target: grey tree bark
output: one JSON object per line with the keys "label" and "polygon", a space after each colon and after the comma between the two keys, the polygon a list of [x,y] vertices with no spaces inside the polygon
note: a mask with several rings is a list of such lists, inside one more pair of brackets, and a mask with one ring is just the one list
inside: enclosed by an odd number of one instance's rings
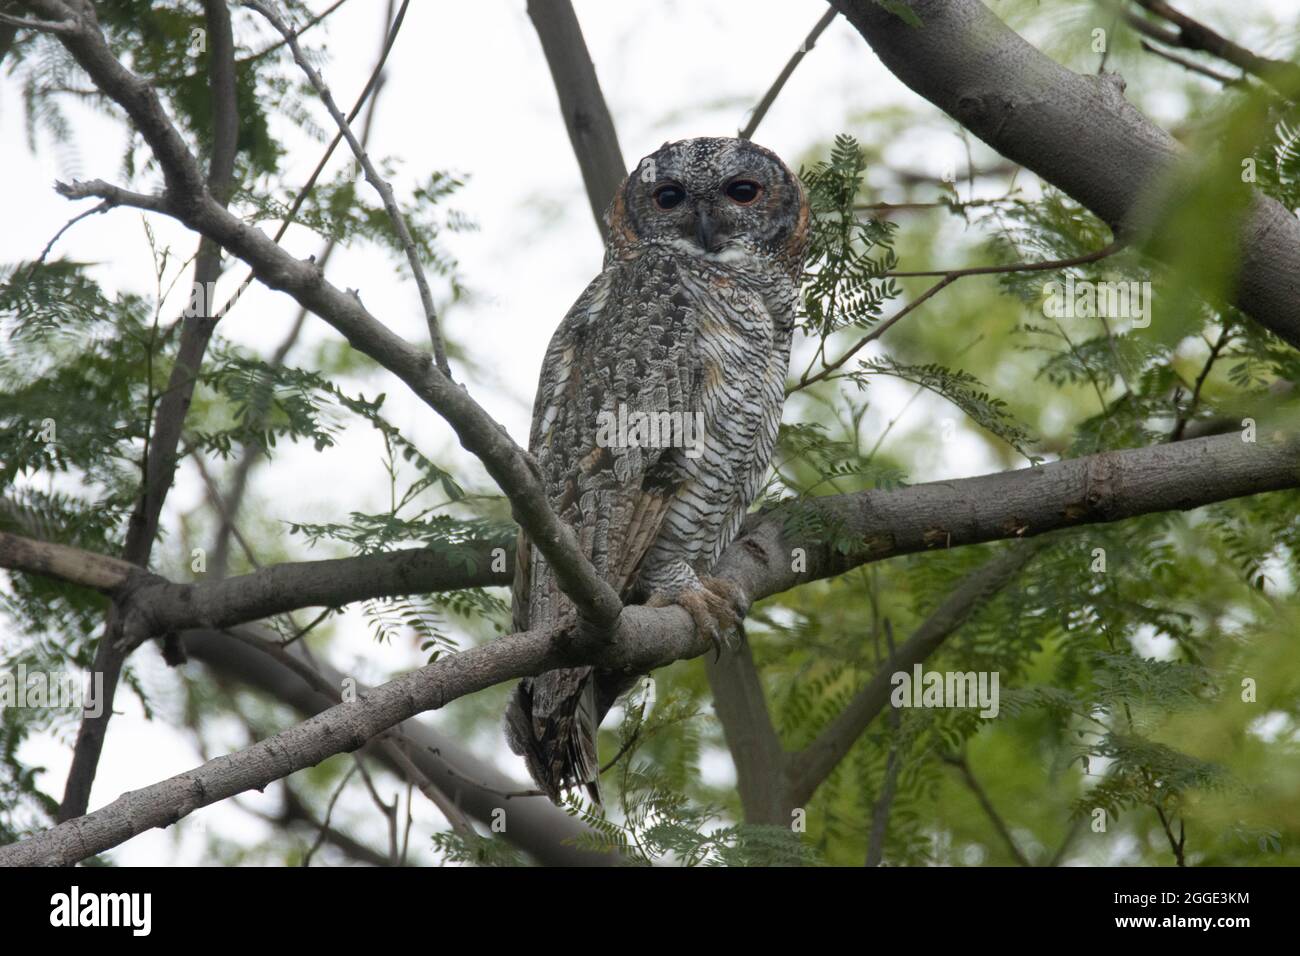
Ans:
{"label": "grey tree bark", "polygon": [[[911,89],[932,102],[1004,156],[1028,168],[1093,211],[1121,237],[1141,230],[1152,199],[1180,157],[1178,143],[1125,100],[1118,77],[1076,74],[1047,57],[1005,25],[981,0],[908,0],[925,25],[914,28],[872,0],[831,0],[869,43],[884,65]],[[1256,194],[1239,235],[1240,255],[1234,299],[1244,312],[1294,346],[1300,347],[1300,219],[1271,199]]]}

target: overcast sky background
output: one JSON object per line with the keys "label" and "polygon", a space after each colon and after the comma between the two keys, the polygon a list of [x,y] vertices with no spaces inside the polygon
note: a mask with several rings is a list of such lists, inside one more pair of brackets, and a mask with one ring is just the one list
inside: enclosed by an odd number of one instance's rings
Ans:
{"label": "overcast sky background", "polygon": [[[472,353],[488,374],[468,377],[473,396],[526,445],[531,401],[545,345],[561,317],[600,267],[602,250],[535,32],[520,0],[459,4],[415,0],[390,59],[370,148],[372,155],[401,158],[398,193],[439,168],[465,176],[468,184],[450,203],[477,222],[479,231],[446,237],[473,298],[443,311],[444,335]],[[821,0],[723,0],[663,2],[578,0],[575,5],[629,166],[667,140],[702,135],[732,135],[826,6]],[[840,17],[801,65],[754,138],[796,165],[840,131],[863,135],[850,118],[888,105],[907,109],[925,121],[889,148],[890,165],[936,176],[950,163],[962,168],[966,155],[953,123],[900,84]],[[77,141],[68,149],[42,138],[34,155],[27,147],[19,89],[7,78],[0,80],[0,198],[7,226],[0,231],[0,263],[32,258],[77,209],[53,192],[53,180],[83,177],[121,182],[122,125],[70,103]],[[337,447],[321,455],[286,447],[259,476],[245,511],[276,520],[341,521],[352,510],[382,510],[388,497],[377,442],[368,426],[352,425]],[[177,679],[150,645],[132,659],[160,709],[157,720],[146,721],[133,693],[121,694],[93,794],[92,807],[202,762],[190,733],[172,726]],[[58,243],[53,254],[106,264],[96,274],[107,289],[152,294],[153,266],[139,212],[121,209],[81,222]],[[337,249],[327,271],[335,285],[358,289],[370,311],[412,342],[427,342],[415,286],[398,278],[392,259],[372,249]],[[331,55],[325,74],[338,102],[349,105],[364,84],[379,48],[384,0],[351,0],[309,37]],[[270,832],[267,825],[228,802],[190,816],[174,833],[152,830],[111,853],[119,863],[202,862],[204,825],[253,843]],[[1264,31],[1265,13],[1295,15],[1295,0],[1183,0],[1185,12],[1203,17],[1258,53],[1287,53],[1296,35]],[[364,681],[377,681],[424,661],[416,647],[377,645],[354,612],[330,649],[332,663]],[[254,287],[219,328],[220,335],[269,354],[285,335],[297,310],[289,298]],[[462,473],[481,477],[430,410],[389,377],[387,415],[440,462],[467,463]],[[979,441],[949,444],[910,476],[915,482],[974,474],[998,467]],[[74,732],[32,741],[22,755],[49,768],[40,783],[50,794],[61,795]],[[279,125],[288,156],[284,187],[300,186],[320,156],[321,146],[286,123]],[[911,390],[885,380],[877,387],[864,429],[877,431],[902,408]],[[164,528],[203,496],[192,466],[186,466],[170,498]],[[1101,16],[1092,11],[1057,23],[1036,22],[1026,34],[1033,40],[1075,29],[1082,44]],[[193,253],[194,239],[159,216],[150,221],[177,264]],[[523,770],[492,729],[470,745],[522,778]],[[1180,117],[1182,98],[1153,96],[1143,105],[1162,123]],[[283,243],[298,257],[319,252],[322,241],[295,227]],[[897,434],[923,425],[943,406],[920,401],[911,407]],[[296,356],[337,333],[312,318]],[[274,787],[239,798],[243,806],[279,811]],[[154,551],[160,571],[176,571],[179,555],[165,540]],[[423,833],[440,821],[426,800],[414,808]],[[729,760],[716,754],[705,771],[729,780]],[[238,723],[223,729],[230,749],[246,743]],[[234,267],[221,282],[222,301],[245,270]],[[340,148],[329,172],[347,159]]]}

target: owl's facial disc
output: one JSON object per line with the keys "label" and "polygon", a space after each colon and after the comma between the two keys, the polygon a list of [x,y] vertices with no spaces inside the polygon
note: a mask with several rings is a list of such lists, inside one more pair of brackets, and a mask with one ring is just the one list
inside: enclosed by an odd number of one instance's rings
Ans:
{"label": "owl's facial disc", "polygon": [[802,202],[802,189],[784,164],[770,151],[740,139],[705,138],[669,143],[641,161],[627,181],[622,199],[631,231],[637,240],[666,244],[689,253],[725,261],[739,261],[747,256],[776,254],[789,238]]}

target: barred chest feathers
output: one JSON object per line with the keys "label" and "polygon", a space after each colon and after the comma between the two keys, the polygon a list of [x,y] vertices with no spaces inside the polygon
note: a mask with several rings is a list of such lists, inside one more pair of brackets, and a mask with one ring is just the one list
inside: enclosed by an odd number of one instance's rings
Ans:
{"label": "barred chest feathers", "polygon": [[698,306],[700,316],[692,351],[705,383],[698,393],[704,425],[701,451],[695,458],[679,455],[685,479],[643,564],[638,583],[641,592],[680,584],[675,564],[683,562],[699,575],[706,572],[736,535],[762,482],[773,453],[781,416],[791,343],[795,289],[787,276],[753,268],[753,264],[696,262],[682,264],[677,272],[687,297]]}

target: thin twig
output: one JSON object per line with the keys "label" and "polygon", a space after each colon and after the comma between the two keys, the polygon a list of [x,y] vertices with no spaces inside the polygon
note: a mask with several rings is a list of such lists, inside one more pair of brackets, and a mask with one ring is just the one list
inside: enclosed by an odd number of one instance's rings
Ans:
{"label": "thin twig", "polygon": [[1000,205],[1011,201],[1009,197],[1003,197],[976,199],[961,201],[926,201],[894,203],[888,202],[867,203],[855,205],[854,210],[858,212],[876,212],[888,214],[894,212],[924,210],[942,208],[955,211],[970,208]]}
{"label": "thin twig", "polygon": [[219,489],[205,462],[199,449],[187,443],[187,450],[194,463],[207,492],[208,497],[224,526],[229,526],[234,537],[240,546],[249,562],[256,569],[263,567],[257,559],[251,546],[233,522],[233,518]]}
{"label": "thin twig", "polygon": [[279,814],[274,815],[242,805],[236,798],[234,802],[247,812],[277,826],[284,827],[300,822],[323,834],[326,841],[352,858],[372,866],[383,867],[391,865],[387,857],[332,827],[324,827],[307,808],[286,781],[284,788],[284,806]]}
{"label": "thin twig", "polygon": [[1177,866],[1186,867],[1185,852],[1185,823],[1180,817],[1179,824],[1179,836],[1175,838],[1170,821],[1160,804],[1156,802],[1154,806],[1163,829],[1170,844]]}
{"label": "thin twig", "polygon": [[[366,150],[352,131],[349,121],[338,107],[325,81],[305,56],[292,31],[280,17],[260,0],[241,0],[243,5],[260,13],[284,36],[295,60],[306,76],[335,122],[364,171],[366,179],[378,193],[406,254],[423,306],[436,365],[445,376],[451,376],[430,287],[413,238],[405,218],[397,204],[393,189],[373,165]],[[404,0],[396,18],[400,23],[409,5],[409,0]]]}
{"label": "thin twig", "polygon": [[1033,865],[1017,844],[1007,825],[995,808],[983,787],[975,776],[964,755],[945,755],[942,759],[959,771],[966,785],[975,797],[1001,839],[1019,865],[1028,867]]}
{"label": "thin twig", "polygon": [[823,362],[823,370],[810,377],[805,373],[796,385],[786,390],[787,397],[791,394],[827,378],[869,343],[876,340],[887,330],[943,289],[954,282],[960,276],[949,274],[926,290],[893,315],[876,326],[871,332],[864,336],[836,360],[829,363]]}
{"label": "thin twig", "polygon": [[1136,0],[1138,5],[1176,27],[1175,44],[1187,49],[1211,54],[1257,77],[1289,100],[1295,101],[1300,95],[1300,65],[1286,61],[1263,57],[1241,46],[1202,23],[1178,11],[1163,0]]}
{"label": "thin twig", "polygon": [[[298,191],[275,232],[272,241],[278,244],[295,221],[298,213],[314,190],[316,184],[337,147],[344,140],[342,131],[336,133],[305,183]],[[387,32],[385,43],[378,60],[362,90],[359,94],[347,116],[349,123],[355,120],[369,99],[382,83],[382,72],[400,29],[402,21],[400,17],[393,21]],[[225,317],[256,278],[255,270],[250,269],[238,287],[215,314]],[[158,210],[166,212],[165,208]]]}
{"label": "thin twig", "polygon": [[73,225],[90,216],[108,211],[114,205],[106,199],[94,207],[73,217],[60,228],[44,247],[41,253],[31,264],[27,271],[25,278],[30,281],[35,271],[44,261],[56,243]]}
{"label": "thin twig", "polygon": [[410,745],[401,734],[400,728],[384,735],[381,739],[381,743],[390,759],[400,768],[407,780],[417,786],[425,796],[441,813],[455,831],[464,834],[472,834],[476,832],[467,815],[443,790],[438,787],[417,767],[408,754],[407,749]]}
{"label": "thin twig", "polygon": [[[348,0],[336,0],[328,8],[312,17],[300,28],[294,31],[293,35],[296,40],[322,22],[342,6]],[[261,50],[235,61],[241,66],[257,62],[286,45],[287,41],[284,37]]]}
{"label": "thin twig", "polygon": [[895,271],[883,273],[883,277],[904,278],[908,277],[961,276],[1025,272],[1030,271],[1051,271],[1094,262],[1114,254],[1124,246],[1123,242],[1115,241],[1099,250],[1064,259],[1033,262],[1022,262],[1000,265],[977,266],[950,270]]}
{"label": "thin twig", "polygon": [[1179,411],[1169,441],[1173,442],[1181,440],[1187,424],[1194,415],[1198,407],[1203,386],[1220,354],[1232,338],[1232,323],[1226,323],[1218,339],[1210,348],[1209,355],[1194,383],[1189,402],[1186,408]]}
{"label": "thin twig", "polygon": [[1084,827],[1083,817],[1076,817],[1057,849],[1048,861],[1046,865],[1050,867],[1060,866],[1070,846]]}
{"label": "thin twig", "polygon": [[798,49],[790,58],[776,79],[751,112],[751,118],[738,133],[738,138],[749,140],[806,54],[813,49],[817,40],[839,13],[832,6],[819,20],[805,38]]}
{"label": "thin twig", "polygon": [[786,391],[787,396],[827,378],[864,347],[882,336],[884,332],[951,283],[965,276],[1032,271],[1050,271],[1093,262],[1111,255],[1123,247],[1122,241],[1116,241],[1099,250],[1078,256],[1060,260],[992,266],[983,266],[944,271],[920,271],[888,272],[881,277],[912,277],[943,276],[941,280],[930,287],[892,316],[877,325],[833,362],[823,362],[823,370],[812,377],[805,372],[797,384]]}
{"label": "thin twig", "polygon": [[305,854],[301,864],[302,867],[309,867],[312,857],[326,839],[326,831],[329,827],[330,820],[334,809],[346,785],[357,771],[358,765],[354,764],[343,777],[330,799],[317,837],[315,841]]}
{"label": "thin twig", "polygon": [[22,17],[4,13],[0,13],[0,22],[13,26],[47,33],[64,34],[76,32],[79,26],[78,22],[74,19],[62,21],[48,21]]}
{"label": "thin twig", "polygon": [[[237,517],[242,506],[252,469],[264,458],[258,445],[247,446],[234,468],[226,501],[228,518],[224,514],[215,536],[211,554],[210,571],[224,577],[229,565],[230,521]],[[383,68],[396,35],[393,29],[395,1],[388,0],[384,18],[383,42],[376,63],[365,86],[348,114],[349,122],[354,120],[368,102],[361,138],[362,146],[368,146],[373,129],[381,92],[384,88]],[[289,212],[279,229],[276,241],[281,237],[311,191],[342,136],[338,132],[304,186],[297,194]],[[268,363],[271,369],[281,369],[305,327],[309,310],[300,306],[290,329],[274,352]],[[337,237],[330,236],[315,261],[323,273],[338,244]],[[265,420],[266,408],[259,406],[253,414],[257,422]],[[294,639],[306,633],[328,613],[328,608],[321,617],[297,634]],[[244,281],[244,288],[253,281],[254,275],[251,269]]]}
{"label": "thin twig", "polygon": [[1143,50],[1180,66],[1190,71],[1212,79],[1227,87],[1243,86],[1243,78],[1228,76],[1194,61],[1158,47],[1144,39],[1139,41],[1140,46]]}

